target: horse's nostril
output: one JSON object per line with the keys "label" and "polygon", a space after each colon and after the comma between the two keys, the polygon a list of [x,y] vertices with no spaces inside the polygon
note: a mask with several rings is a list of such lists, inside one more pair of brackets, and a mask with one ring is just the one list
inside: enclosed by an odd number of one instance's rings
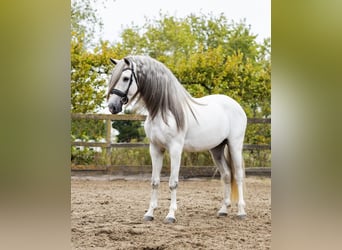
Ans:
{"label": "horse's nostril", "polygon": [[112,114],[116,114],[120,112],[121,112],[122,108],[119,106],[117,106],[113,104],[109,104],[108,106],[109,110]]}
{"label": "horse's nostril", "polygon": [[109,104],[108,106],[109,110],[112,114],[114,114],[116,109],[115,110],[115,106],[113,104]]}

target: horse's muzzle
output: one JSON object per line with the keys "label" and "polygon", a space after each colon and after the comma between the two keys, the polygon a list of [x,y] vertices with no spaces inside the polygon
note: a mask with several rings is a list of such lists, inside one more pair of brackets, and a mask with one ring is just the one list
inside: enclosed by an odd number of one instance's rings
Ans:
{"label": "horse's muzzle", "polygon": [[115,105],[111,103],[108,105],[109,110],[112,114],[116,114],[122,111],[122,105]]}

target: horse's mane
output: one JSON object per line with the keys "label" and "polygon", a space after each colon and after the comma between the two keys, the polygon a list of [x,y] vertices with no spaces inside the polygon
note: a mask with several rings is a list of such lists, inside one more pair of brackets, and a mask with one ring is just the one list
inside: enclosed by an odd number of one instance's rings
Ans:
{"label": "horse's mane", "polygon": [[138,83],[138,94],[137,92],[138,101],[141,99],[153,120],[160,111],[163,121],[167,122],[166,118],[169,112],[171,112],[175,119],[178,129],[183,129],[185,124],[185,112],[187,107],[195,117],[190,105],[190,102],[194,102],[190,95],[180,83],[170,70],[162,63],[148,56],[128,56],[127,59],[136,63],[136,71]]}

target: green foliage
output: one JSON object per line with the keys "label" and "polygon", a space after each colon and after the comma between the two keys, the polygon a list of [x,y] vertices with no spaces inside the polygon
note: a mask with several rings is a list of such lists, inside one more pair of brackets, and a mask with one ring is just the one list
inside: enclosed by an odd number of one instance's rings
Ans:
{"label": "green foliage", "polygon": [[102,120],[82,119],[79,120],[75,119],[71,122],[72,139],[80,139],[86,141],[93,140],[97,141],[102,139],[105,138],[106,128],[105,122]]}
{"label": "green foliage", "polygon": [[243,156],[244,162],[246,167],[271,167],[271,151],[269,150],[252,150],[250,151],[245,151],[243,152]]}
{"label": "green foliage", "polygon": [[[152,163],[148,148],[113,148],[111,154],[111,164],[118,166],[138,166],[151,165]],[[77,149],[76,147],[72,147],[71,154],[71,162],[75,165],[106,165],[106,153],[104,149],[102,152],[97,152],[88,148],[84,148],[84,150]],[[257,149],[253,151],[244,151],[243,155],[246,167],[271,167],[271,154],[269,150],[258,151]],[[183,152],[181,164],[182,167],[199,166],[213,166],[213,161],[209,152],[192,153],[190,152]],[[168,153],[166,152],[164,157],[163,166],[170,166],[170,159]]]}
{"label": "green foliage", "polygon": [[71,7],[71,112],[76,113],[92,113],[97,111],[103,107],[105,92],[109,73],[113,66],[109,62],[109,58],[115,55],[109,45],[109,41],[95,41],[95,33],[101,31],[102,25],[101,19],[97,15],[93,2],[89,0],[73,0]]}
{"label": "green foliage", "polygon": [[72,41],[81,42],[86,45],[91,46],[93,42],[94,38],[94,34],[95,34],[97,30],[101,30],[103,24],[96,14],[96,9],[92,5],[92,0],[71,0],[71,35]]}
{"label": "green foliage", "polygon": [[100,46],[95,48],[93,52],[88,52],[81,42],[72,42],[71,45],[71,111],[75,113],[91,113],[97,111],[103,107],[107,83],[108,75],[112,66],[108,63],[110,58],[111,52],[108,48],[108,42],[101,42]]}
{"label": "green foliage", "polygon": [[148,148],[114,148],[112,151],[111,159],[111,163],[112,165],[131,166],[135,166],[152,165],[151,159]]}
{"label": "green foliage", "polygon": [[75,165],[105,165],[105,150],[101,152],[97,152],[92,149],[93,148],[86,147],[82,150],[78,147],[71,147],[71,163]]}
{"label": "green foliage", "polygon": [[[118,130],[119,134],[117,137],[117,142],[121,142],[142,141],[145,137],[144,129],[143,129],[141,121],[129,121],[123,120],[121,121],[113,121],[112,126],[114,129]],[[127,110],[125,110],[125,114],[131,114],[134,112]]]}

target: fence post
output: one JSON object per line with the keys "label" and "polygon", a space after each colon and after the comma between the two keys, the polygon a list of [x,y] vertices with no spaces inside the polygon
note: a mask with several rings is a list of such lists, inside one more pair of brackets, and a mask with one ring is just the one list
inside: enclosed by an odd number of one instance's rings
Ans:
{"label": "fence post", "polygon": [[111,121],[110,119],[106,119],[106,144],[107,142],[106,151],[106,166],[108,169],[111,165]]}

